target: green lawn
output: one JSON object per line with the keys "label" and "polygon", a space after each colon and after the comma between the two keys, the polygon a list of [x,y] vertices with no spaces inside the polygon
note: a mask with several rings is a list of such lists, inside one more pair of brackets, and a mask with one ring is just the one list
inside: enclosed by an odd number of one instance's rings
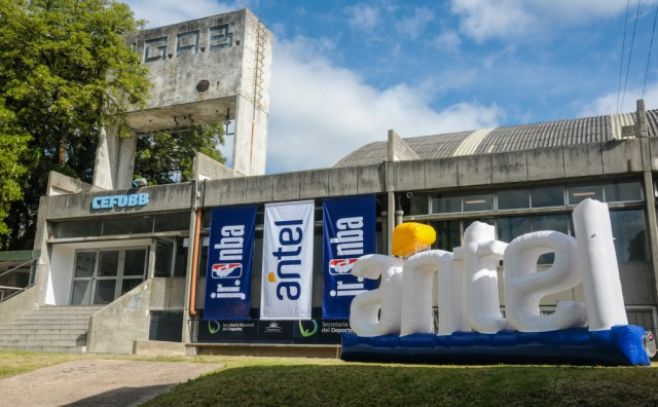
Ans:
{"label": "green lawn", "polygon": [[72,360],[75,360],[88,357],[89,356],[78,354],[54,353],[30,352],[11,350],[0,350],[0,378],[3,378],[23,373],[40,368],[61,363]]}
{"label": "green lawn", "polygon": [[586,406],[658,406],[658,364],[654,363],[652,367],[622,368],[552,366],[437,366],[368,364],[348,363],[333,359],[239,357],[208,356],[164,358],[154,358],[134,356],[86,355],[9,351],[0,351],[0,378],[71,360],[116,358],[133,360],[205,362],[220,364],[225,368],[178,386],[172,391],[149,402],[146,406],[275,405],[289,406],[306,405],[310,406],[421,405]]}
{"label": "green lawn", "polygon": [[647,368],[610,368],[551,366],[506,366],[472,367],[356,364],[330,360],[255,358],[225,358],[227,368],[177,386],[174,390],[151,401],[145,406],[198,406],[221,405],[234,406],[253,405],[309,406],[416,405],[440,405],[571,406],[658,406],[658,366]]}

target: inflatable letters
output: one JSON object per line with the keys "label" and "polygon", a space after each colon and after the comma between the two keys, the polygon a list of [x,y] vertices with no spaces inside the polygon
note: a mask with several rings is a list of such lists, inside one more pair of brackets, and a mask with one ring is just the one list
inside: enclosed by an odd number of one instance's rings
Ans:
{"label": "inflatable letters", "polygon": [[[508,243],[496,240],[494,226],[474,221],[464,232],[463,245],[452,252],[432,250],[415,253],[414,247],[429,247],[436,237],[423,225],[402,223],[394,233],[394,245],[394,253],[407,259],[380,255],[364,255],[353,265],[352,274],[367,279],[381,279],[379,288],[354,297],[350,311],[350,324],[355,334],[343,337],[343,358],[351,360],[414,360],[408,357],[392,358],[398,351],[405,355],[421,355],[419,361],[455,361],[454,355],[476,361],[547,361],[625,364],[647,364],[648,358],[642,348],[643,328],[628,326],[607,205],[587,198],[573,211],[576,239],[556,231],[539,231],[520,236]],[[583,287],[585,302],[559,301],[552,315],[544,315],[538,307],[542,298],[580,285]],[[497,266],[502,259],[504,270],[505,317],[501,312]],[[554,253],[554,262],[547,270],[537,271],[538,258],[547,253]],[[438,333],[434,333],[433,295],[435,274],[439,313]]]}

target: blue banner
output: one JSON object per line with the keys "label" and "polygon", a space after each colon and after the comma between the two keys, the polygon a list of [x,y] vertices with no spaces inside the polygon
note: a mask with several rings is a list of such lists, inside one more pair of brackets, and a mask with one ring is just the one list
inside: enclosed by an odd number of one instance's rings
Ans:
{"label": "blue banner", "polygon": [[376,202],[374,194],[365,196],[325,199],[323,208],[324,236],[323,242],[324,252],[324,282],[322,312],[324,320],[347,320],[349,316],[350,304],[355,295],[376,288],[378,282],[371,280],[360,281],[350,274],[351,267],[362,255],[376,253]]}
{"label": "blue banner", "polygon": [[256,205],[245,206],[213,208],[212,212],[210,236],[208,247],[208,261],[206,271],[206,286],[205,305],[202,320],[248,320],[250,307],[250,284],[255,231]]}

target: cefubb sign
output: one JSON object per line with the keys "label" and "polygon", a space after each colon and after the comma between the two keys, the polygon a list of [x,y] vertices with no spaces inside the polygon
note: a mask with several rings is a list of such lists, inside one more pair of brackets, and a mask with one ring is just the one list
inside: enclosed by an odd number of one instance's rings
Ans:
{"label": "cefubb sign", "polygon": [[116,195],[100,196],[92,198],[91,208],[94,210],[119,208],[129,207],[146,206],[149,202],[149,193],[138,193],[136,194],[128,194]]}
{"label": "cefubb sign", "polygon": [[[350,309],[350,325],[357,336],[343,336],[343,358],[350,360],[389,360],[388,354],[398,352],[423,358],[429,361],[455,360],[454,355],[481,361],[567,361],[575,360],[620,364],[644,364],[649,362],[642,343],[644,331],[641,327],[628,326],[607,204],[587,199],[578,205],[573,212],[576,239],[556,231],[540,231],[519,236],[509,244],[495,239],[495,227],[476,221],[465,230],[462,246],[451,252],[436,250],[420,252],[404,260],[382,255],[361,256],[350,272],[357,277],[382,280],[376,290],[356,295]],[[573,288],[581,283],[585,302],[559,301],[553,314],[547,315],[538,307],[543,297]],[[502,259],[504,268],[505,317],[501,314],[497,266]],[[438,335],[434,335],[433,280],[438,274]],[[556,259],[547,270],[537,272],[537,262],[540,255],[553,252]],[[399,339],[391,342],[390,335],[399,335]]]}

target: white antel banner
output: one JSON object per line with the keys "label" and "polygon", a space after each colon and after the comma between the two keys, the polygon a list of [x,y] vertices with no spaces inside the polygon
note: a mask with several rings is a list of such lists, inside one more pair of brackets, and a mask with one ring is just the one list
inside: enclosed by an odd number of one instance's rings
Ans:
{"label": "white antel banner", "polygon": [[298,320],[311,319],[312,301],[313,253],[314,221],[314,200],[278,203],[265,205],[263,257],[262,285],[260,312],[260,320]]}

